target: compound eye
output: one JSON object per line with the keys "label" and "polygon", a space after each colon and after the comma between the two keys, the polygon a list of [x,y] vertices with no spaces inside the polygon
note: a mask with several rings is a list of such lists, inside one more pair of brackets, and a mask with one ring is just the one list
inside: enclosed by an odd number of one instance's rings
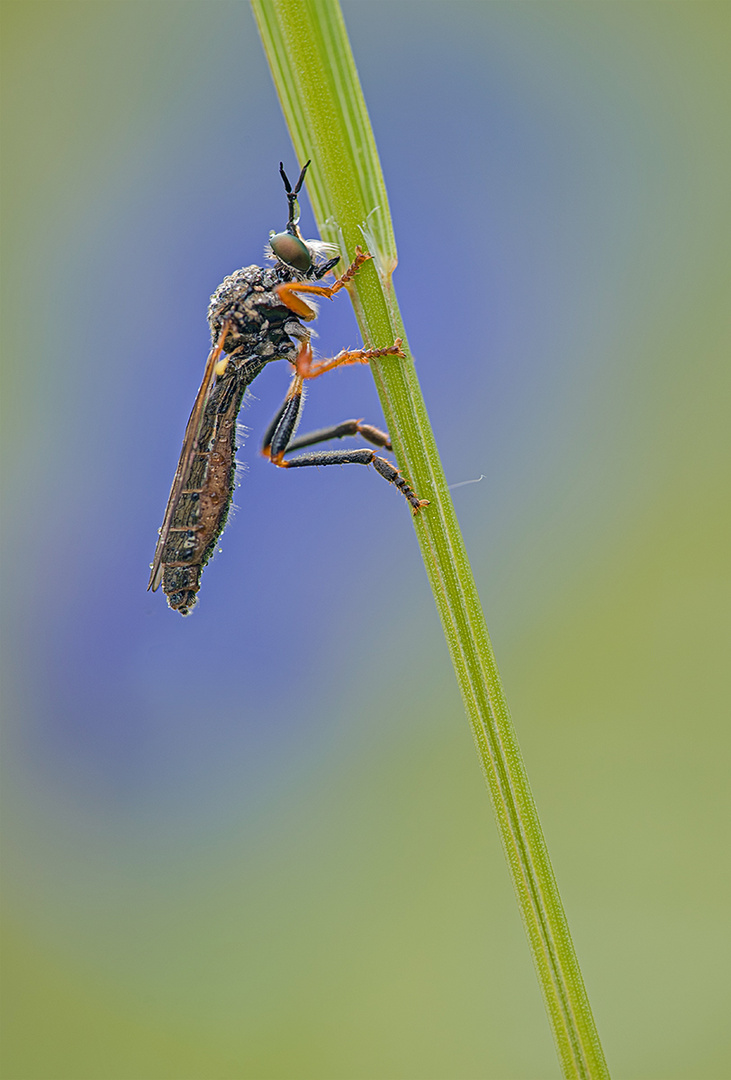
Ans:
{"label": "compound eye", "polygon": [[311,269],[312,259],[309,250],[302,240],[288,232],[270,235],[269,243],[274,254],[281,262],[303,273]]}

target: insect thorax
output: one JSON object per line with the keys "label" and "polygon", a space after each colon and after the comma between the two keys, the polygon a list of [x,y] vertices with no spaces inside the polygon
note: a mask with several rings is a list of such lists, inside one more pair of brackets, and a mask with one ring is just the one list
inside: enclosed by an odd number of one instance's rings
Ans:
{"label": "insect thorax", "polygon": [[208,319],[213,342],[217,341],[225,318],[231,322],[231,328],[224,345],[224,351],[229,355],[235,350],[246,356],[255,354],[261,358],[294,360],[298,349],[297,341],[309,338],[310,332],[284,304],[274,290],[276,285],[302,276],[279,263],[276,267],[266,268],[251,266],[240,269],[225,278],[211,297],[208,312]]}

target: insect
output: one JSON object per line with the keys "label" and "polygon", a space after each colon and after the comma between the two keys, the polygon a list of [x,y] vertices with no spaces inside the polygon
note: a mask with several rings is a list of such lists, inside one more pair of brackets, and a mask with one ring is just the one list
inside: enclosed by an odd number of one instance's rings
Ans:
{"label": "insect", "polygon": [[295,438],[304,400],[303,383],[336,368],[384,356],[403,357],[400,338],[384,349],[344,350],[332,359],[314,360],[310,343],[311,331],[302,323],[315,319],[317,312],[300,294],[332,298],[347,285],[370,255],[357,248],[354,262],[330,285],[318,284],[336,265],[340,257],[326,258],[334,249],[318,241],[304,240],[299,229],[298,196],[310,163],[306,162],[293,189],[280,162],[280,171],[288,201],[288,220],[284,232],[271,233],[266,253],[275,263],[270,267],[246,266],[226,278],[211,297],[208,312],[212,346],[188,423],[154,556],[148,588],[155,592],[161,584],[170,607],[187,616],[195,604],[203,571],[226,524],[235,485],[236,421],[247,388],[270,361],[285,359],[294,369],[287,396],[264,435],[262,453],[275,465],[286,468],[355,463],[370,466],[402,492],[416,514],[429,502],[418,497],[394,465],[370,448],[312,452],[291,458],[286,453],[332,439],[359,434],[377,448],[392,450],[389,434],[358,420],[351,420]]}

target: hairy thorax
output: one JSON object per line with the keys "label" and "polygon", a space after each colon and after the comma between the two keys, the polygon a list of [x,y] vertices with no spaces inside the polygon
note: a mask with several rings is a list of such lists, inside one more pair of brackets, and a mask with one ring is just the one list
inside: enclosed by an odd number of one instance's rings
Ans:
{"label": "hairy thorax", "polygon": [[294,362],[301,341],[309,340],[310,332],[290,309],[284,305],[275,290],[276,286],[302,277],[297,272],[280,267],[263,268],[253,265],[238,270],[226,277],[213,294],[208,309],[208,319],[213,342],[217,340],[226,319],[231,323],[231,329],[225,340],[224,351],[228,355],[234,352],[242,356],[255,356],[265,360],[286,359]]}

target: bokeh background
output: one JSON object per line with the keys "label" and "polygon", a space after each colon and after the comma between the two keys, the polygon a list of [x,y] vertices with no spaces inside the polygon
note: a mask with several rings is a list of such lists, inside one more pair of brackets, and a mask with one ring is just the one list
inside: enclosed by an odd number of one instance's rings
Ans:
{"label": "bokeh background", "polygon": [[[205,577],[198,610],[184,621],[145,588],[156,535],[208,344],[206,300],[225,273],[259,260],[268,232],[286,220],[277,162],[298,169],[246,3],[4,3],[4,796],[5,1080],[301,1080],[531,1080],[558,1076],[552,1043],[475,754],[404,503],[366,469],[283,473],[258,457],[258,438],[286,389],[287,371],[275,364],[255,383],[237,512]],[[453,491],[604,1046],[616,1077],[707,1080],[728,1075],[729,574],[730,14],[726,3],[344,3],[345,13],[390,192],[400,254],[396,284],[447,472]],[[380,413],[368,370],[345,370],[311,388],[307,426]],[[325,308],[318,324],[323,355],[359,341],[347,301]],[[316,230],[305,198],[304,232]]]}

